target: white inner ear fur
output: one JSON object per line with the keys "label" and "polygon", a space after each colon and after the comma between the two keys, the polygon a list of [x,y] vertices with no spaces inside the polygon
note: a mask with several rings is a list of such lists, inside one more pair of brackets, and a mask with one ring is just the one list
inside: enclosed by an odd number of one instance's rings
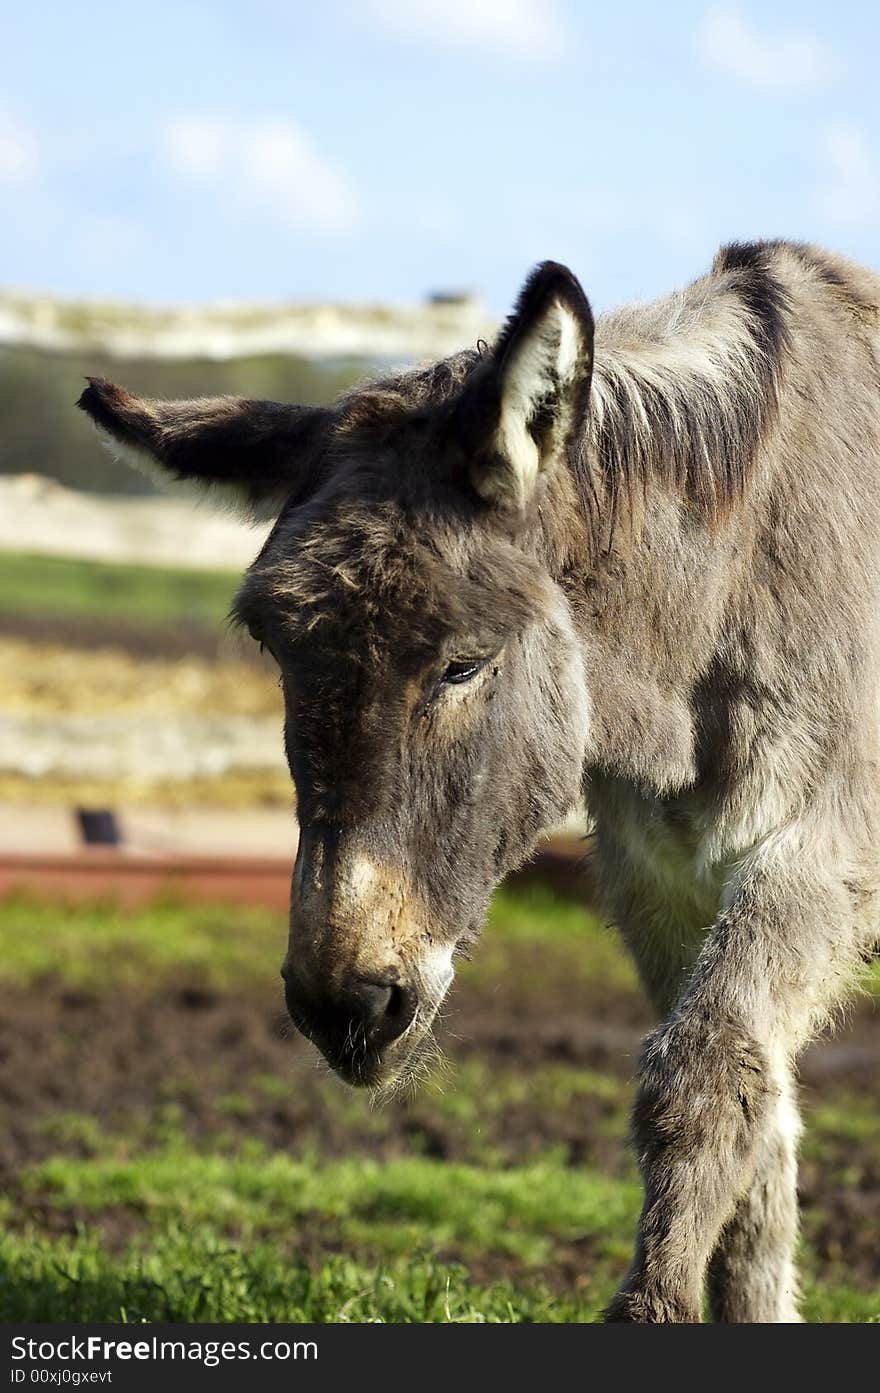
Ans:
{"label": "white inner ear fur", "polygon": [[539,449],[527,427],[540,402],[550,394],[574,379],[583,348],[577,319],[564,304],[558,300],[552,302],[542,317],[520,343],[514,344],[505,365],[501,391],[501,407],[495,442],[496,450],[507,467],[484,481],[484,492],[523,508],[533,491],[542,463]]}

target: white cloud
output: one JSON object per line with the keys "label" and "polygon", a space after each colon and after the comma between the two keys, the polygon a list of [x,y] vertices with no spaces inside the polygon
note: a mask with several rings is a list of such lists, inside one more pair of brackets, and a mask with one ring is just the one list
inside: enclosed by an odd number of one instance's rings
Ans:
{"label": "white cloud", "polygon": [[551,64],[560,61],[571,49],[571,35],[555,0],[368,0],[368,10],[373,19],[388,32],[396,36],[482,56],[510,57],[536,64]]}
{"label": "white cloud", "polygon": [[24,183],[36,173],[39,163],[39,153],[36,137],[10,112],[0,108],[0,183],[11,184]]}
{"label": "white cloud", "polygon": [[820,39],[808,33],[792,31],[772,34],[762,32],[752,25],[741,9],[720,7],[708,11],[698,32],[698,48],[705,65],[749,86],[767,91],[786,91],[810,89],[825,85],[837,76],[840,67],[833,53]]}
{"label": "white cloud", "polygon": [[323,158],[306,132],[293,122],[282,118],[241,121],[193,115],[176,117],[167,122],[163,133],[163,154],[176,175],[225,193],[230,200],[243,200],[270,213],[291,228],[331,233],[346,231],[357,221],[356,199],[344,176]]}
{"label": "white cloud", "polygon": [[865,132],[859,126],[839,121],[826,127],[820,139],[819,153],[827,172],[827,180],[819,189],[818,199],[821,209],[830,220],[842,225],[859,226],[880,225],[880,165],[872,150]]}

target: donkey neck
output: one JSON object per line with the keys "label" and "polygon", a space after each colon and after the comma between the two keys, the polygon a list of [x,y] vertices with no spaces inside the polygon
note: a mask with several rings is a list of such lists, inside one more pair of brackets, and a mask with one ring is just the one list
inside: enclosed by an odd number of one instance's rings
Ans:
{"label": "donkey neck", "polygon": [[[778,420],[779,393],[789,349],[786,294],[767,249],[744,248],[721,255],[708,275],[682,292],[646,306],[635,306],[598,321],[590,412],[571,478],[563,480],[549,517],[564,520],[557,530],[555,553],[565,556],[565,585],[583,644],[593,708],[593,746],[597,765],[662,795],[691,787],[697,778],[698,753],[693,693],[715,659],[748,560],[761,503],[764,466]],[[569,520],[578,510],[587,519],[580,532]]]}

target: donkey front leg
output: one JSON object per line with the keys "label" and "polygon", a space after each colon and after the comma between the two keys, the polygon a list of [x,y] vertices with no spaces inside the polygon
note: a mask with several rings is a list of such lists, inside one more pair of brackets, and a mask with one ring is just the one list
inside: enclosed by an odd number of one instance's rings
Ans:
{"label": "donkey front leg", "polygon": [[800,1126],[790,1068],[781,1063],[774,1073],[774,1096],[769,1102],[762,1132],[757,1145],[752,1179],[722,1231],[708,1270],[708,1296],[713,1319],[722,1322],[798,1322],[795,1252],[798,1227],[797,1172],[797,1148]]}
{"label": "donkey front leg", "polygon": [[[634,1263],[606,1318],[617,1321],[700,1321],[707,1262],[722,1239],[715,1275],[726,1292],[720,1303],[728,1318],[760,1318],[786,1309],[777,1290],[770,1301],[758,1296],[773,1264],[780,1283],[791,1282],[786,1259],[793,1236],[792,1196],[780,1201],[780,1186],[793,1184],[792,1175],[780,1176],[780,1099],[787,1091],[787,1066],[819,1016],[836,996],[857,952],[852,905],[843,884],[773,860],[766,853],[744,869],[727,896],[727,907],[708,935],[683,994],[670,1017],[646,1042],[634,1115],[634,1133],[645,1190]],[[770,1197],[780,1214],[762,1210]]]}

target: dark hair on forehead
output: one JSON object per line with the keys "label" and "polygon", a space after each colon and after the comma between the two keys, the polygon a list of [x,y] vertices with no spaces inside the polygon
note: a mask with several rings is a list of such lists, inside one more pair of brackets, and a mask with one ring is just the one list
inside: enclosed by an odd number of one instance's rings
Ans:
{"label": "dark hair on forehead", "polygon": [[540,612],[543,582],[536,562],[502,536],[443,528],[436,518],[419,517],[390,501],[370,506],[356,500],[341,500],[323,516],[314,518],[302,536],[280,543],[276,554],[257,564],[247,576],[234,605],[234,616],[253,630],[269,622],[292,644],[314,637],[321,645],[346,645],[370,658],[392,645],[414,652],[432,651],[449,639],[488,640],[522,628]]}
{"label": "dark hair on forehead", "polygon": [[361,432],[380,434],[398,428],[408,420],[418,420],[455,399],[464,383],[479,363],[482,355],[478,349],[467,349],[440,361],[366,384],[353,390],[341,403],[336,432],[343,438]]}

